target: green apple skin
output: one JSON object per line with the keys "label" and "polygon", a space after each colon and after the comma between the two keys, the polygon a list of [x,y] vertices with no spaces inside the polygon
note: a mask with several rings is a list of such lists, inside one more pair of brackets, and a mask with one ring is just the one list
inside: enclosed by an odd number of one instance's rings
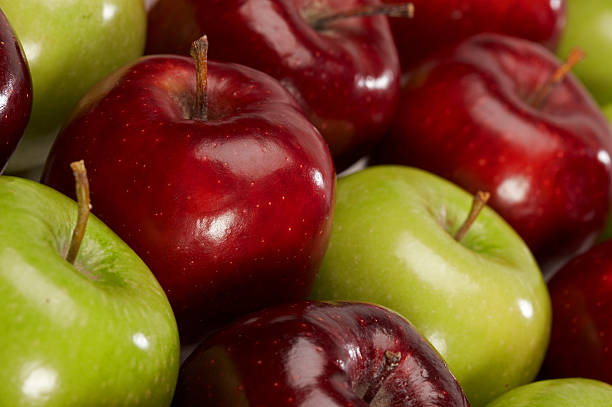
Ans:
{"label": "green apple skin", "polygon": [[472,406],[479,407],[512,388],[532,381],[539,369],[548,343],[551,323],[550,299],[540,271],[529,250],[517,234],[492,210],[486,206],[460,244],[452,236],[467,216],[473,199],[468,193],[441,178],[417,169],[395,166],[369,167],[360,172],[339,179],[333,227],[329,246],[310,298],[373,302],[395,310],[411,321],[439,352],[463,388]]}
{"label": "green apple skin", "polygon": [[603,382],[588,379],[574,378],[567,379],[558,379],[536,382],[514,389],[492,402],[486,407],[608,407],[612,406],[612,386]]}
{"label": "green apple skin", "polygon": [[166,407],[170,405],[178,373],[179,355],[178,331],[172,311],[163,291],[147,267],[134,252],[97,218],[90,216],[83,243],[74,266],[63,260],[76,219],[77,209],[75,202],[47,187],[25,179],[3,176],[0,180],[0,294],[2,301],[0,312],[0,406],[39,407],[135,406]]}
{"label": "green apple skin", "polygon": [[30,121],[23,139],[8,164],[7,171],[13,173],[27,170],[43,164],[56,135],[72,109],[90,87],[117,68],[143,54],[146,32],[146,15],[143,0],[0,0],[0,7],[7,16],[19,39],[25,52],[31,72],[33,84],[33,109]]}
{"label": "green apple skin", "polygon": [[600,104],[612,103],[612,75],[610,75],[609,63],[612,59],[612,0],[567,0],[567,24],[557,53],[561,59],[565,59],[573,48],[578,47],[585,51],[587,57],[574,67],[573,71],[581,80]]}

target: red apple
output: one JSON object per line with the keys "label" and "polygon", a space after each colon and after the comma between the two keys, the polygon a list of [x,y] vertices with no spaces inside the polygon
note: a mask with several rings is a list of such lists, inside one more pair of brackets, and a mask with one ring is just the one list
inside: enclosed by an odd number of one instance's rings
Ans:
{"label": "red apple", "polygon": [[[435,52],[446,46],[475,34],[486,32],[493,32],[515,36],[541,43],[553,50],[558,43],[565,23],[566,0],[411,0],[416,10],[413,20],[397,19],[390,19],[393,36],[397,46],[402,68],[407,70]],[[381,0],[385,3],[391,4],[404,2],[402,0]]]}
{"label": "red apple", "polygon": [[325,142],[294,100],[277,81],[265,74],[243,66],[212,62],[208,64],[208,111],[202,111],[205,92],[197,92],[196,71],[192,60],[177,56],[151,56],[137,61],[119,70],[93,88],[84,98],[58,137],[46,164],[43,182],[71,196],[74,192],[66,164],[78,157],[83,159],[89,169],[93,211],[135,250],[152,270],[165,290],[176,314],[183,343],[194,340],[212,325],[269,305],[306,298],[328,243],[335,187],[334,170]]}
{"label": "red apple", "polygon": [[576,253],[585,250],[593,244],[604,224],[612,191],[612,130],[592,98],[571,74],[555,84],[549,81],[561,66],[554,56],[540,45],[523,40],[494,34],[482,34],[473,37],[429,59],[411,73],[389,136],[382,145],[376,161],[417,166],[443,176],[473,193],[479,190],[491,191],[490,205],[509,222],[526,242],[545,271],[554,270]]}
{"label": "red apple", "polygon": [[16,148],[22,136],[30,116],[32,104],[32,86],[30,74],[22,49],[4,13],[0,9],[0,175],[8,160]]}
{"label": "red apple", "polygon": [[186,360],[181,369],[173,406],[178,407],[276,406],[359,407],[375,406],[454,407],[468,407],[468,403],[459,385],[437,353],[406,320],[397,314],[376,305],[357,303],[330,303],[302,302],[269,309],[241,319],[209,338]]}
{"label": "red apple", "polygon": [[550,345],[543,367],[543,375],[550,378],[567,377],[582,377],[602,380],[612,384],[612,241],[596,246],[567,264],[548,283],[553,309],[553,320]]}
{"label": "red apple", "polygon": [[205,33],[214,45],[210,51],[211,59],[240,63],[263,71],[278,79],[298,100],[309,118],[318,128],[330,147],[337,169],[344,169],[368,152],[387,130],[395,112],[399,93],[399,64],[397,54],[386,18],[380,15],[361,18],[346,18],[324,23],[325,18],[348,10],[363,10],[362,7],[377,8],[381,3],[377,0],[268,0],[159,0],[149,13],[147,44],[147,53],[186,53],[193,39]]}

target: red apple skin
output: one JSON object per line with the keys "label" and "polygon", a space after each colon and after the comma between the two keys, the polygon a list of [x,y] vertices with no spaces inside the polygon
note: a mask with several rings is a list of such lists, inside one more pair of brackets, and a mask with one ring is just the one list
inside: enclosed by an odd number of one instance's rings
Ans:
{"label": "red apple skin", "polygon": [[32,106],[32,86],[30,74],[27,63],[18,41],[4,13],[0,9],[0,133],[0,175],[9,159],[19,143],[29,119]]}
{"label": "red apple skin", "polygon": [[535,108],[526,102],[560,65],[551,53],[539,45],[520,39],[494,34],[480,34],[444,51],[414,70],[401,98],[399,109],[388,138],[383,142],[374,161],[416,166],[444,177],[473,193],[479,190],[491,192],[490,206],[506,219],[526,242],[538,260],[545,274],[557,269],[575,254],[591,247],[603,227],[610,202],[612,183],[610,156],[612,152],[612,130],[592,98],[571,74],[555,88],[540,108]]}
{"label": "red apple skin", "polygon": [[378,406],[429,406],[468,407],[468,403],[459,385],[437,353],[404,318],[377,305],[358,303],[333,303],[301,302],[268,309],[241,319],[207,339],[181,366],[173,407],[281,406],[360,407],[370,406],[362,398],[383,360],[385,351],[400,352],[402,355],[398,366],[387,379],[372,404]]}
{"label": "red apple skin", "polygon": [[[414,19],[391,18],[390,23],[403,70],[410,69],[433,53],[453,43],[482,32],[492,32],[514,36],[541,43],[552,50],[556,48],[566,21],[566,0],[411,0],[415,7]],[[401,3],[405,0],[381,0],[385,3]]]}
{"label": "red apple skin", "polygon": [[596,246],[571,261],[552,277],[548,284],[552,302],[553,316],[551,339],[542,372],[543,376],[548,378],[571,377],[581,377],[597,379],[612,384],[612,240]]}
{"label": "red apple skin", "polygon": [[278,79],[296,98],[329,145],[337,170],[343,170],[369,152],[387,131],[396,109],[399,95],[400,70],[397,54],[386,17],[381,16],[348,19],[329,25],[327,30],[316,31],[305,19],[314,14],[325,14],[373,4],[379,4],[378,0],[269,0],[159,0],[148,14],[147,53],[172,53],[185,54],[194,38],[206,33],[212,45],[209,52],[212,59],[240,63],[263,71]]}
{"label": "red apple skin", "polygon": [[327,246],[331,225],[335,183],[334,169],[329,152],[319,133],[304,116],[296,102],[277,81],[265,74],[243,66],[210,62],[208,66],[208,122],[190,119],[196,88],[194,62],[185,57],[157,56],[142,59],[116,72],[93,88],[80,103],[54,144],[43,174],[43,182],[70,196],[75,196],[68,164],[77,158],[84,159],[90,179],[93,212],[107,224],[138,253],[157,277],[168,296],[177,317],[182,343],[192,342],[213,325],[270,305],[306,298]]}

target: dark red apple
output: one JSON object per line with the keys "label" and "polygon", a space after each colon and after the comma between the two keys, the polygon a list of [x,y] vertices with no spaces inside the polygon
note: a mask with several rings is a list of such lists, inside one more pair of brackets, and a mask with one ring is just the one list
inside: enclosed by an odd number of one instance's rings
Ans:
{"label": "dark red apple", "polygon": [[173,406],[178,407],[276,406],[357,407],[375,406],[454,407],[465,407],[469,405],[459,385],[437,353],[406,320],[397,314],[376,305],[357,303],[333,303],[301,302],[265,310],[241,319],[206,340],[182,365]]}
{"label": "dark red apple", "polygon": [[428,60],[410,74],[410,80],[403,93],[398,113],[388,137],[383,143],[375,161],[416,166],[443,176],[473,193],[479,190],[491,191],[490,205],[509,222],[526,242],[546,272],[556,269],[574,254],[585,250],[593,244],[604,224],[612,191],[612,130],[592,98],[571,74],[555,84],[549,81],[560,65],[555,57],[540,45],[523,40],[495,34],[482,34],[470,38]]}
{"label": "dark red apple", "polygon": [[[541,43],[551,49],[556,47],[565,24],[566,0],[411,0],[416,10],[413,20],[399,19],[390,19],[392,32],[397,46],[402,68],[407,70],[435,52],[446,46],[475,34],[486,32],[493,32],[515,36]],[[402,0],[381,0],[385,3],[391,4],[404,2]]]}
{"label": "dark red apple", "polygon": [[8,160],[16,148],[22,136],[30,116],[32,105],[32,86],[30,74],[27,63],[19,43],[4,13],[0,9],[0,175],[5,167]]}
{"label": "dark red apple", "polygon": [[548,283],[553,309],[553,319],[551,337],[548,353],[543,366],[543,375],[548,378],[569,377],[583,377],[601,380],[612,384],[612,240],[596,246],[565,265]]}
{"label": "dark red apple", "polygon": [[43,175],[43,182],[69,195],[74,194],[66,163],[82,158],[89,169],[93,211],[135,250],[152,270],[165,290],[176,314],[183,343],[194,340],[212,325],[269,305],[306,298],[327,246],[331,224],[335,185],[334,170],[329,152],[319,133],[303,114],[297,103],[277,81],[265,74],[243,66],[212,62],[208,66],[208,111],[200,112],[204,93],[196,93],[196,70],[190,58],[175,56],[151,56],[137,61],[119,70],[93,88],[83,99],[55,142]]}
{"label": "dark red apple", "polygon": [[193,39],[205,33],[214,45],[209,52],[212,59],[240,63],[263,71],[278,79],[296,98],[328,143],[338,170],[344,169],[368,152],[380,139],[388,128],[396,109],[399,92],[399,64],[397,54],[386,18],[380,15],[361,18],[354,17],[330,21],[325,18],[341,12],[381,6],[379,0],[222,0],[159,0],[149,13],[147,44],[147,53],[186,53]]}

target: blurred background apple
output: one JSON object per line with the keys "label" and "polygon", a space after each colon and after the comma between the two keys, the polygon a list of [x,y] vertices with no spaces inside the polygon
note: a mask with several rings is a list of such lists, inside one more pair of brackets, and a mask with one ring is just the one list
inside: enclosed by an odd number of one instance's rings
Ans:
{"label": "blurred background apple", "polygon": [[41,166],[60,127],[78,101],[92,85],[118,67],[141,55],[144,49],[146,29],[146,15],[143,0],[0,0],[0,4],[23,46],[32,76],[34,98],[32,115],[24,137],[8,164],[7,171],[15,173]]}

